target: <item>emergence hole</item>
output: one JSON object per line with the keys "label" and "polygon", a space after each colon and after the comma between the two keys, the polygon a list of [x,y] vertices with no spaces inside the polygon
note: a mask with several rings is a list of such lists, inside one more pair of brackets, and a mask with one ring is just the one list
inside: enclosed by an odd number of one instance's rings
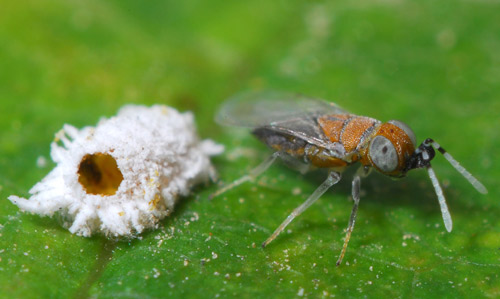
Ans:
{"label": "emergence hole", "polygon": [[78,170],[79,180],[80,183],[84,188],[88,194],[102,195],[105,196],[114,195],[118,189],[123,179],[123,176],[117,165],[116,160],[109,154],[98,153],[94,154],[89,154],[85,155],[80,163]]}

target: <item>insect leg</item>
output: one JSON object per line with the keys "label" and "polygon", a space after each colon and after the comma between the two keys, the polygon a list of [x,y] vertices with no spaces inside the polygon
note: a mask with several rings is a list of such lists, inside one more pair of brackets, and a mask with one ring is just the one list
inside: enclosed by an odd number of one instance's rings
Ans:
{"label": "insect leg", "polygon": [[274,232],[262,245],[262,247],[265,247],[277,237],[295,217],[299,215],[303,212],[325,193],[327,190],[339,181],[341,177],[340,173],[334,172],[330,172],[327,178],[309,197],[305,202],[295,209],[292,212],[278,228]]}
{"label": "insect leg", "polygon": [[285,153],[283,153],[280,157],[283,162],[289,167],[303,174],[307,173],[310,169],[312,167],[308,164],[304,163],[293,157]]}
{"label": "insect leg", "polygon": [[353,180],[352,183],[352,198],[353,196],[354,204],[351,213],[347,230],[346,235],[341,253],[336,263],[336,267],[340,265],[344,256],[354,227],[358,208],[360,199],[360,176],[356,175]]}
{"label": "insect leg", "polygon": [[280,152],[275,152],[265,160],[259,165],[253,169],[246,175],[221,188],[211,195],[210,194],[209,200],[237,186],[243,183],[254,179],[261,174],[266,171],[279,156],[284,156],[284,154]]}

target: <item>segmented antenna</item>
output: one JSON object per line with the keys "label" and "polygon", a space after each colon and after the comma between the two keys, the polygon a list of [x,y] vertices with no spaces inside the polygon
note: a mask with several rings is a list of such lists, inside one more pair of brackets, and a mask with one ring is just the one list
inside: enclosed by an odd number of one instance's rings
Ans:
{"label": "segmented antenna", "polygon": [[467,179],[472,186],[479,192],[483,194],[487,194],[488,192],[485,186],[480,182],[470,173],[462,166],[447,152],[441,147],[438,143],[431,139],[427,139],[426,142],[429,141],[430,144],[443,155],[454,168]]}
{"label": "segmented antenna", "polygon": [[436,193],[440,206],[444,223],[448,232],[451,232],[452,228],[452,220],[445,199],[443,192],[435,173],[431,166],[430,162],[434,156],[434,149],[439,151],[450,163],[454,168],[468,180],[477,191],[483,194],[487,193],[486,187],[473,176],[436,142],[428,137],[416,151],[417,154],[414,167],[426,167]]}
{"label": "segmented antenna", "polygon": [[448,232],[452,232],[452,221],[451,216],[448,209],[444,195],[441,187],[435,173],[432,168],[430,164],[428,164],[427,169],[430,178],[436,193],[440,206],[444,223],[446,228]]}

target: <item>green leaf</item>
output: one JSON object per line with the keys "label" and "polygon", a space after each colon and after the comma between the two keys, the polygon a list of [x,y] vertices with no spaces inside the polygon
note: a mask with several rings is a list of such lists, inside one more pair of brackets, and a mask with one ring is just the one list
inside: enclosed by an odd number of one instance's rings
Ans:
{"label": "green leaf", "polygon": [[[0,11],[0,199],[0,295],[10,298],[68,297],[204,297],[229,296],[260,297],[320,296],[381,297],[500,297],[500,255],[499,190],[500,106],[500,50],[498,14],[500,3],[493,1],[356,1],[352,2],[294,1],[258,1],[242,2],[212,1],[49,1],[4,2]],[[211,120],[219,104],[234,93],[251,88],[285,90],[326,98],[357,114],[370,116],[381,120],[398,119],[410,124],[420,141],[431,136],[443,146],[490,190],[486,196],[479,194],[439,155],[433,165],[443,186],[455,226],[451,234],[445,231],[434,191],[425,171],[414,171],[405,179],[394,181],[376,173],[362,180],[362,196],[356,225],[342,266],[335,267],[352,205],[349,200],[352,171],[345,172],[343,180],[290,225],[285,232],[263,250],[259,245],[326,177],[322,171],[303,176],[277,163],[255,182],[246,183],[210,201],[208,197],[221,185],[197,188],[156,231],[147,232],[133,240],[108,240],[101,236],[89,238],[76,237],[60,226],[58,220],[23,213],[6,199],[10,194],[28,196],[28,190],[55,166],[37,167],[37,159],[49,159],[49,143],[65,122],[79,127],[96,124],[101,116],[112,116],[124,103],[165,104],[195,113],[200,135],[226,145],[226,153],[213,159],[223,183],[228,183],[247,173],[271,153],[246,131],[221,128]]]}

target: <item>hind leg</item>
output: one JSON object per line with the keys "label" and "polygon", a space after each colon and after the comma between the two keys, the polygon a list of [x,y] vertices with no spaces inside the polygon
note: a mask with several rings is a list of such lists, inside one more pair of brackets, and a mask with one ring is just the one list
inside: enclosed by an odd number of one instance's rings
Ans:
{"label": "hind leg", "polygon": [[262,248],[266,246],[276,238],[286,227],[292,220],[303,212],[309,207],[327,191],[331,187],[340,181],[341,175],[336,172],[330,172],[327,178],[309,197],[306,201],[294,210],[292,212],[278,228],[274,232],[262,245]]}
{"label": "hind leg", "polygon": [[249,173],[227,185],[218,190],[209,197],[211,199],[229,190],[238,186],[247,181],[253,180],[267,170],[275,161],[279,157],[283,156],[284,154],[280,152],[275,152],[260,164],[249,172]]}

